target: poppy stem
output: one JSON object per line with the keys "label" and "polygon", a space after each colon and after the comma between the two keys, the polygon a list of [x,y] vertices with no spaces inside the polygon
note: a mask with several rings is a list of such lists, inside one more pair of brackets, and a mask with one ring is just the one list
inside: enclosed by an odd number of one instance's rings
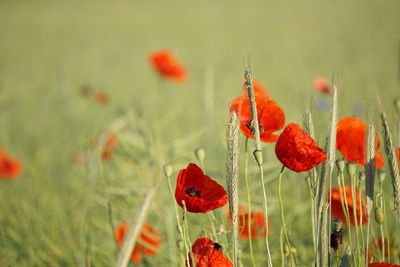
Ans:
{"label": "poppy stem", "polygon": [[284,214],[284,210],[283,205],[281,188],[282,180],[282,175],[285,167],[283,165],[282,167],[279,175],[278,182],[278,196],[280,208],[282,224],[282,228],[284,233],[286,243],[288,247],[290,258],[290,266],[295,266],[294,258],[291,244],[290,243],[289,236],[286,228],[286,224]]}
{"label": "poppy stem", "polygon": [[[249,183],[248,178],[248,161],[249,163],[248,156],[248,142],[249,138],[246,137],[245,142],[245,158],[244,173],[245,181],[247,192],[248,212],[249,215],[247,219],[248,231],[249,245],[250,255],[252,263],[252,266],[254,267],[256,266],[254,254],[253,250],[252,237],[251,232],[252,234],[252,220],[251,211],[252,213],[251,206],[251,196]],[[244,225],[247,223],[245,222],[242,224]],[[245,217],[243,217],[243,220],[245,220]]]}
{"label": "poppy stem", "polygon": [[167,177],[168,185],[172,199],[174,203],[173,204],[175,211],[176,218],[178,231],[182,240],[185,249],[185,253],[182,253],[182,250],[180,249],[179,248],[180,252],[181,259],[184,265],[185,265],[185,254],[188,255],[189,251],[189,249],[183,233],[182,226],[180,222],[179,215],[176,202],[174,200],[174,195],[171,182],[171,176],[169,175],[165,176]]}
{"label": "poppy stem", "polygon": [[[272,267],[272,262],[268,239],[269,233],[268,210],[267,199],[265,186],[263,170],[262,161],[257,161],[259,168],[260,175],[262,188],[263,194],[263,211],[264,217],[265,237],[265,241],[267,253],[268,261],[268,265],[266,266]],[[261,154],[261,151],[254,151],[256,152],[260,152]],[[251,217],[251,216],[252,215],[248,216]]]}

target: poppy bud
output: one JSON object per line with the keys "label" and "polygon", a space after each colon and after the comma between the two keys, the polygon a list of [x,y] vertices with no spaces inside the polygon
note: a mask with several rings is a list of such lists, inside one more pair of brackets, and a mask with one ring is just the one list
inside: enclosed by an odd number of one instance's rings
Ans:
{"label": "poppy bud", "polygon": [[195,153],[196,158],[202,163],[204,161],[205,157],[205,150],[202,148],[197,148],[194,153]]}
{"label": "poppy bud", "polygon": [[386,176],[386,172],[384,170],[380,170],[379,168],[378,173],[378,179],[380,183],[384,183],[382,182],[384,181]]}
{"label": "poppy bud", "polygon": [[381,225],[384,221],[384,215],[382,209],[378,207],[377,206],[374,210],[374,214],[376,222]]}
{"label": "poppy bud", "polygon": [[334,220],[334,227],[335,231],[339,231],[341,230],[342,222],[341,220],[336,220],[338,219]]}
{"label": "poppy bud", "polygon": [[345,163],[343,159],[340,159],[336,160],[336,165],[340,173],[343,173],[345,167]]}
{"label": "poppy bud", "polygon": [[261,166],[263,162],[263,158],[262,151],[260,150],[255,150],[253,153],[254,156],[256,160],[258,165]]}
{"label": "poppy bud", "polygon": [[362,183],[365,181],[365,176],[366,178],[365,173],[364,171],[360,171],[359,174],[359,182]]}
{"label": "poppy bud", "polygon": [[170,177],[172,174],[173,169],[171,165],[170,164],[166,164],[165,166],[164,164],[163,170],[166,177]]}
{"label": "poppy bud", "polygon": [[350,176],[354,176],[356,172],[356,165],[351,163],[348,163],[347,165],[347,169],[348,173]]}

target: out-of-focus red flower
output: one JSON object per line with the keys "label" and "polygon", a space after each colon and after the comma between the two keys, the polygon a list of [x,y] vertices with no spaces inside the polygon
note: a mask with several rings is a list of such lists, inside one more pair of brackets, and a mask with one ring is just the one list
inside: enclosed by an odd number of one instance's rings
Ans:
{"label": "out-of-focus red flower", "polygon": [[185,169],[180,170],[177,179],[175,195],[176,202],[183,208],[184,207],[182,201],[184,201],[186,206],[187,211],[197,213],[205,213],[225,205],[228,200],[228,196],[224,188],[213,180],[208,176],[204,174],[202,170],[194,163],[190,163]]}
{"label": "out-of-focus red flower", "polygon": [[398,265],[387,263],[380,263],[376,262],[374,263],[370,263],[369,262],[368,267],[400,267],[400,265]]}
{"label": "out-of-focus red flower", "polygon": [[[251,216],[247,211],[246,208],[240,205],[239,204],[238,213],[238,225],[239,239],[245,240],[249,238],[249,217],[251,220],[251,236],[253,239],[262,238],[265,236],[264,217],[262,211],[255,211],[251,212]],[[271,230],[271,222],[268,217],[268,232],[272,231]],[[232,221],[229,212],[228,208],[227,213],[228,220]]]}
{"label": "out-of-focus red flower", "polygon": [[400,166],[400,148],[397,148],[396,153],[397,159],[399,163]]}
{"label": "out-of-focus red flower", "polygon": [[101,152],[101,156],[103,160],[107,160],[111,158],[113,150],[115,149],[118,144],[118,139],[113,135],[109,135],[106,140],[104,144],[104,146]]}
{"label": "out-of-focus red flower", "polygon": [[169,79],[173,81],[182,83],[186,81],[188,76],[186,71],[184,67],[177,61],[170,51],[162,50],[151,53],[149,58],[152,65],[155,70],[163,77]]}
{"label": "out-of-focus red flower", "polygon": [[[285,119],[285,113],[276,102],[269,97],[261,83],[255,81],[253,84],[257,111],[257,116],[259,124],[260,136],[261,141],[268,143],[276,142],[279,136],[273,133],[284,127]],[[251,126],[252,118],[250,107],[250,101],[248,97],[248,93],[246,89],[244,89],[242,94],[231,102],[230,112],[235,111],[240,117],[240,128],[242,133],[249,138],[254,138],[254,133]]]}
{"label": "out-of-focus red flower", "polygon": [[[365,165],[366,144],[367,136],[367,125],[356,117],[347,117],[340,120],[337,125],[336,142],[336,148],[341,152],[343,156],[348,162],[353,163],[360,165]],[[378,152],[376,154],[376,168],[380,168],[384,166],[384,161],[382,153]],[[376,136],[376,152],[380,147],[380,138]]]}
{"label": "out-of-focus red flower", "polygon": [[393,242],[390,242],[390,246],[389,244],[387,239],[386,238],[382,240],[382,238],[375,238],[369,243],[368,248],[368,259],[371,260],[373,256],[375,260],[376,259],[380,259],[382,257],[383,249],[383,243],[385,246],[385,257],[388,257],[389,253],[388,252],[388,248],[390,247],[390,251],[395,251],[393,250],[397,249]]}
{"label": "out-of-focus red flower", "polygon": [[[136,263],[141,263],[141,255],[145,255],[149,256],[157,254],[161,246],[159,234],[152,228],[150,224],[144,223],[142,227],[142,231],[132,252],[131,256],[131,260]],[[129,223],[122,223],[115,231],[115,237],[117,241],[119,247],[121,247],[123,243],[125,235],[128,231]]]}
{"label": "out-of-focus red flower", "polygon": [[15,158],[10,156],[10,155],[0,148],[0,178],[7,179],[12,180],[10,179],[15,179],[20,173],[22,168],[21,164],[19,160]]}
{"label": "out-of-focus red flower", "polygon": [[[366,210],[365,206],[366,200],[365,196],[366,195],[362,194],[361,199],[361,208],[359,201],[359,191],[357,187],[355,189],[355,200],[352,199],[351,186],[347,185],[343,187],[333,187],[331,190],[331,213],[334,218],[342,221],[343,225],[347,225],[345,213],[342,207],[341,198],[344,204],[345,203],[345,199],[341,197],[340,189],[342,190],[342,194],[345,194],[348,204],[350,225],[352,226],[356,224],[359,225],[360,223],[360,216],[362,216],[361,219],[362,224],[367,223]],[[354,208],[356,212],[356,220],[354,217]]]}
{"label": "out-of-focus red flower", "polygon": [[195,262],[194,266],[190,257],[189,256],[190,261],[189,266],[192,267],[233,267],[233,263],[223,254],[221,245],[208,238],[200,238],[196,240],[192,246],[192,252],[193,258]]}
{"label": "out-of-focus red flower", "polygon": [[319,148],[314,140],[295,123],[289,123],[279,137],[275,147],[275,152],[277,157],[281,162],[284,166],[296,172],[302,172],[307,171],[323,162],[327,160],[327,158],[323,149]]}
{"label": "out-of-focus red flower", "polygon": [[100,104],[107,105],[109,103],[110,99],[109,95],[107,93],[100,91],[96,91],[94,92],[93,92],[92,96],[95,101]]}
{"label": "out-of-focus red flower", "polygon": [[321,77],[317,77],[314,81],[314,87],[316,91],[321,93],[330,94],[332,93],[332,89],[330,85],[325,78]]}

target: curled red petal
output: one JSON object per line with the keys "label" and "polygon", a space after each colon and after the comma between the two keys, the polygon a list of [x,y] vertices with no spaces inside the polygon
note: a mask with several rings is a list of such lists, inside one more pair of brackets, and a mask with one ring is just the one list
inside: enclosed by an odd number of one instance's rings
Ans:
{"label": "curled red petal", "polygon": [[323,162],[327,160],[325,153],[322,149],[318,147],[314,140],[295,123],[291,123],[287,125],[277,141],[275,148],[275,152],[277,157],[285,167],[297,172],[302,172],[307,171]]}
{"label": "curled red petal", "polygon": [[[228,196],[224,188],[208,176],[204,174],[202,170],[195,163],[191,163],[184,169],[180,170],[178,175],[175,193],[175,198],[178,204],[183,208],[183,200],[185,203],[187,211],[197,213],[204,213],[224,206],[228,200]],[[191,189],[194,193],[193,197],[189,192]]]}

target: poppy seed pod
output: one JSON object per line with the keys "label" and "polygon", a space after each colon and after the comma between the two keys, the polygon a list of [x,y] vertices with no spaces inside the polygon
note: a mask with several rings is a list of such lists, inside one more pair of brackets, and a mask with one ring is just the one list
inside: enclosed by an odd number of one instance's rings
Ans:
{"label": "poppy seed pod", "polygon": [[351,163],[348,163],[347,166],[347,171],[350,176],[354,176],[356,172],[356,165]]}
{"label": "poppy seed pod", "polygon": [[340,173],[343,173],[345,166],[345,161],[343,159],[340,159],[336,160],[336,165]]}
{"label": "poppy seed pod", "polygon": [[254,156],[256,160],[258,165],[261,166],[263,162],[263,158],[262,151],[260,150],[255,150],[253,153]]}
{"label": "poppy seed pod", "polygon": [[205,150],[202,148],[197,148],[194,153],[195,153],[196,158],[202,163],[205,159]]}
{"label": "poppy seed pod", "polygon": [[384,221],[384,215],[382,209],[378,207],[375,207],[374,212],[374,216],[377,223],[381,225]]}
{"label": "poppy seed pod", "polygon": [[171,165],[170,164],[166,164],[166,166],[165,164],[163,168],[164,172],[164,173],[166,177],[170,177],[172,175],[173,169]]}
{"label": "poppy seed pod", "polygon": [[386,172],[383,170],[378,170],[378,179],[380,183],[384,183],[382,182],[384,181],[386,176]]}

